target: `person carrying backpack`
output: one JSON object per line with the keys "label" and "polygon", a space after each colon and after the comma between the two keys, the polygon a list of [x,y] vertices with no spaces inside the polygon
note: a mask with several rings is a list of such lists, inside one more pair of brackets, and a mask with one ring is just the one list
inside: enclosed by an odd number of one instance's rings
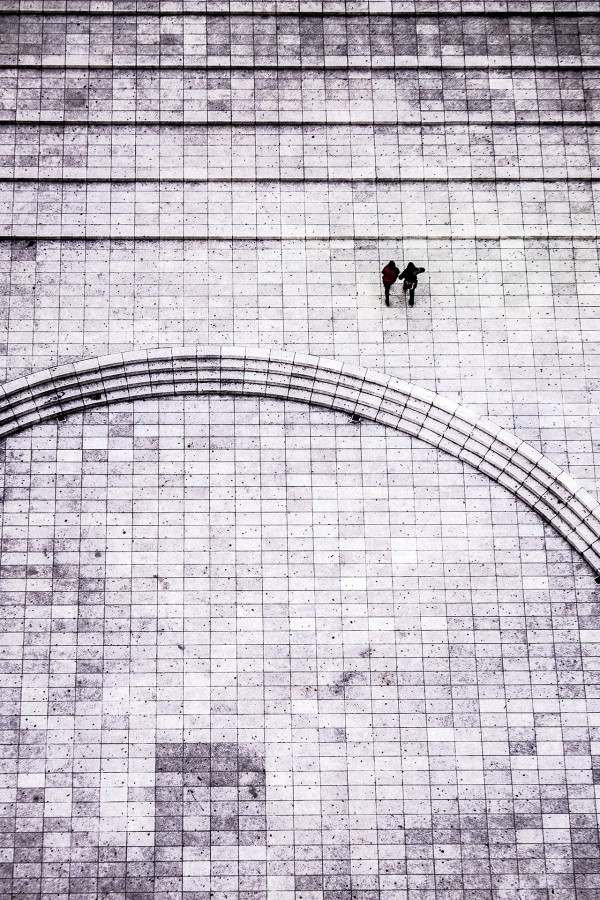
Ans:
{"label": "person carrying backpack", "polygon": [[400,273],[399,270],[394,261],[390,261],[382,270],[382,277],[385,293],[385,302],[388,307],[389,305],[390,289],[392,284],[397,280]]}
{"label": "person carrying backpack", "polygon": [[414,296],[416,287],[418,283],[417,275],[424,272],[426,268],[416,267],[413,263],[409,261],[406,267],[399,277],[404,278],[403,288],[405,295],[408,290],[409,292],[409,305],[414,307]]}

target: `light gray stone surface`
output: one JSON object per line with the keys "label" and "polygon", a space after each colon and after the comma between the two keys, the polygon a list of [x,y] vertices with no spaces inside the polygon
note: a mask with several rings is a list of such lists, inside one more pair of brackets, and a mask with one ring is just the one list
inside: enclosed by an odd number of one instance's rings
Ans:
{"label": "light gray stone surface", "polygon": [[321,357],[271,350],[208,345],[183,348],[137,350],[67,363],[6,382],[0,390],[0,438],[4,438],[47,421],[107,405],[129,403],[143,399],[190,395],[250,396],[274,398],[305,403],[350,415],[353,421],[374,422],[412,436],[473,466],[523,500],[580,553],[600,581],[600,502],[554,462],[518,436],[461,405],[419,386],[378,372]]}
{"label": "light gray stone surface", "polygon": [[[38,424],[5,440],[0,576],[0,897],[39,900],[595,900],[600,891],[598,678],[600,589],[583,558],[508,489],[418,439],[337,411],[299,405],[282,378],[284,399],[222,396],[139,399]],[[43,369],[65,365],[83,383],[105,367],[79,361],[120,354],[159,361],[170,348],[199,345],[313,355],[400,379],[491,419],[540,451],[596,496],[599,464],[598,53],[600,3],[564,2],[203,2],[20,2],[0,2],[0,271],[3,324],[2,378],[41,390]],[[389,259],[425,265],[412,309],[396,284],[389,309],[383,303],[379,270]]]}

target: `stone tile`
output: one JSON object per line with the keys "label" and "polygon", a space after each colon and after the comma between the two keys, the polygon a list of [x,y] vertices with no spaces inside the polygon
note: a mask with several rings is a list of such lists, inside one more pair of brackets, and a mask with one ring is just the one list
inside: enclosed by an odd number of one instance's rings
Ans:
{"label": "stone tile", "polygon": [[[133,900],[513,900],[594,900],[598,892],[598,591],[587,563],[554,531],[503,487],[443,452],[382,426],[284,400],[215,396],[135,400],[36,425],[2,444],[0,704],[0,895],[10,897]],[[142,379],[149,349],[200,345],[273,349],[272,373],[282,350],[375,369],[415,384],[413,419],[422,421],[429,389],[447,398],[448,417],[459,402],[534,445],[594,494],[598,479],[598,2],[414,2],[410,0],[237,3],[29,1],[16,10],[3,0],[0,49],[0,260],[3,380],[112,353],[138,354]],[[385,307],[379,272],[388,259],[425,266],[412,309],[397,284]],[[507,485],[516,472],[491,433],[489,468],[502,464]]]}

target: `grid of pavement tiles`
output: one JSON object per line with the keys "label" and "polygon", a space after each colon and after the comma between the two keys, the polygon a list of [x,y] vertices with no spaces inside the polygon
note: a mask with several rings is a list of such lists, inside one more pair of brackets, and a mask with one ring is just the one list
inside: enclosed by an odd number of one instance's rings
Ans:
{"label": "grid of pavement tiles", "polygon": [[[599,589],[582,559],[532,512],[484,476],[406,436],[335,413],[270,400],[213,398],[144,401],[40,425],[5,441],[0,600],[4,625],[0,638],[0,896],[30,900],[491,900],[595,900],[600,890],[598,681]],[[0,261],[3,380],[72,360],[141,348],[210,344],[277,347],[371,367],[440,393],[518,433],[596,493],[600,461],[598,190],[600,3],[581,0],[403,2],[75,2],[0,2]],[[412,310],[396,288],[389,309],[382,304],[379,269],[390,257],[426,266]]]}
{"label": "grid of pavement tiles", "polygon": [[[7,351],[3,376],[12,378],[65,361],[140,348],[209,344],[277,347],[329,357],[381,370],[460,401],[530,441],[592,491],[597,487],[600,384],[599,260],[596,240],[420,241],[406,238],[398,242],[346,241],[55,241],[28,239],[0,242]],[[390,310],[382,302],[379,266],[391,258],[414,258],[428,268],[419,285],[415,308],[407,309],[401,290],[393,288]]]}
{"label": "grid of pavement tiles", "polygon": [[600,768],[592,702],[599,686],[594,643],[598,593],[579,557],[536,516],[486,477],[404,435],[336,413],[271,400],[212,398],[149,400],[45,424],[8,439],[5,451],[3,542],[4,802],[2,818],[4,896],[140,897],[262,897],[333,900],[418,897],[595,897],[600,856],[595,794]]}
{"label": "grid of pavement tiles", "polygon": [[353,421],[369,421],[401,431],[459,459],[501,484],[535,511],[574,547],[590,566],[600,584],[600,500],[588,492],[566,472],[517,435],[445,397],[399,379],[334,360],[302,354],[245,348],[207,346],[141,350],[64,364],[4,383],[0,395],[0,437],[5,437],[53,419],[64,420],[68,415],[108,405],[155,397],[197,395],[254,396],[301,402],[349,414]]}

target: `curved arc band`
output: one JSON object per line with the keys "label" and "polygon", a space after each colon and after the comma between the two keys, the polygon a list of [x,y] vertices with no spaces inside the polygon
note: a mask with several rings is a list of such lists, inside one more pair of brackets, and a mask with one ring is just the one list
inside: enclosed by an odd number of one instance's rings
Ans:
{"label": "curved arc band", "polygon": [[0,439],[44,421],[114,403],[129,402],[150,397],[211,394],[266,397],[308,403],[373,421],[417,438],[461,460],[500,483],[542,517],[600,574],[600,502],[582,487],[569,474],[517,436],[460,405],[433,392],[397,378],[330,359],[272,349],[202,346],[186,348],[141,350],[68,363],[10,381],[0,387]]}

